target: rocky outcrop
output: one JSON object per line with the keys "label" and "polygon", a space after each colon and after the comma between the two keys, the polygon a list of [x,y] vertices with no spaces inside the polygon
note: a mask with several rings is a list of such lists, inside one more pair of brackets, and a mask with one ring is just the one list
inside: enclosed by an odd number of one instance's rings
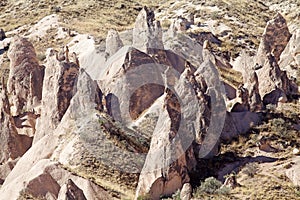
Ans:
{"label": "rocky outcrop", "polygon": [[242,85],[241,85],[237,88],[236,93],[236,98],[226,103],[229,104],[229,111],[232,112],[245,112],[250,110],[249,99],[249,91]]}
{"label": "rocky outcrop", "polygon": [[290,90],[289,89],[290,85],[289,84],[289,80],[284,72],[281,71],[276,61],[274,56],[270,54],[268,54],[266,62],[262,68],[258,70],[257,71],[258,78],[259,82],[259,92],[262,98],[262,100],[265,105],[268,104],[277,104],[278,101],[281,97],[286,99],[286,95],[288,94]]}
{"label": "rocky outcrop", "polygon": [[25,135],[19,135],[10,112],[10,106],[7,94],[7,90],[4,88],[0,94],[0,136],[1,140],[0,141],[1,145],[0,156],[0,164],[1,168],[0,179],[4,180],[9,173],[13,168],[15,164],[13,160],[18,160],[18,158],[22,156],[31,146],[32,138]]}
{"label": "rocky outcrop", "polygon": [[299,74],[297,74],[297,71],[299,71],[300,65],[300,30],[297,30],[292,36],[290,39],[290,40],[286,47],[282,53],[280,57],[279,65],[281,69],[286,70],[289,77],[290,78],[299,78]]}
{"label": "rocky outcrop", "polygon": [[226,118],[222,132],[221,139],[223,141],[231,141],[232,138],[236,137],[241,134],[246,132],[251,128],[256,125],[259,125],[261,121],[261,117],[259,114],[251,112],[247,111],[249,112],[233,112],[229,113],[229,112],[226,114]]}
{"label": "rocky outcrop", "polygon": [[79,66],[73,62],[69,62],[65,60],[61,61],[57,60],[57,54],[59,53],[52,49],[47,52],[47,58],[45,74],[45,78],[43,83],[43,87],[41,118],[37,120],[37,132],[34,138],[34,142],[38,141],[41,138],[46,134],[53,131],[58,125],[68,108],[70,104],[72,98],[76,92],[76,87],[79,70]]}
{"label": "rocky outcrop", "polygon": [[[60,166],[59,163],[48,161],[50,160],[41,160],[34,165],[30,170],[24,171],[22,175],[18,177],[10,183],[5,183],[1,189],[3,193],[1,198],[6,199],[14,199],[23,198],[27,196],[25,195],[30,195],[36,198],[55,199],[82,199],[80,200],[89,199],[111,199],[112,197],[102,188],[88,180],[72,174]],[[15,187],[10,187],[13,185]],[[80,186],[81,188],[77,187]]]}
{"label": "rocky outcrop", "polygon": [[23,113],[25,111],[32,111],[40,102],[42,98],[42,90],[44,74],[44,67],[40,66],[37,59],[35,51],[33,46],[27,39],[16,36],[11,40],[10,48],[8,52],[8,56],[10,60],[10,72],[8,80],[8,91],[11,95],[10,96],[11,110],[13,117]]}
{"label": "rocky outcrop", "polygon": [[250,111],[254,112],[256,111],[260,111],[262,108],[262,104],[261,97],[259,91],[259,83],[257,74],[254,70],[250,70],[249,75],[245,77],[244,78],[244,83],[245,83],[244,87],[248,90],[249,94],[249,101]]}
{"label": "rocky outcrop", "polygon": [[147,53],[153,49],[164,49],[164,46],[162,40],[162,31],[161,27],[160,22],[155,20],[155,18],[154,11],[149,10],[147,7],[144,7],[137,17],[133,31],[133,47],[134,47],[142,51]]}
{"label": "rocky outcrop", "polygon": [[267,56],[269,53],[273,55],[276,62],[278,63],[281,54],[284,50],[290,39],[291,35],[288,28],[286,21],[280,13],[278,13],[273,19],[268,22],[263,34],[260,45],[259,46],[257,55],[256,59],[256,63],[257,63],[262,66],[265,64],[266,60],[268,60]]}
{"label": "rocky outcrop", "polygon": [[294,92],[294,87],[292,82],[287,78],[286,72],[282,72],[279,67],[278,64],[281,54],[284,50],[290,39],[291,35],[288,29],[285,19],[278,13],[272,20],[268,22],[263,35],[261,41],[256,58],[256,65],[259,66],[257,72],[259,83],[259,88],[260,94],[264,104],[276,104],[280,98],[283,102],[287,100],[286,96]]}
{"label": "rocky outcrop", "polygon": [[294,158],[293,161],[294,165],[289,169],[286,171],[286,175],[292,182],[295,186],[300,186],[300,158],[298,157],[296,158]]}
{"label": "rocky outcrop", "polygon": [[114,30],[110,30],[107,35],[106,40],[106,48],[105,53],[106,51],[106,56],[109,57],[115,54],[119,49],[123,47],[123,43],[119,36],[118,32]]}
{"label": "rocky outcrop", "polygon": [[180,199],[183,200],[190,200],[192,197],[192,188],[191,184],[187,183],[185,184],[184,184],[181,190],[180,195]]}

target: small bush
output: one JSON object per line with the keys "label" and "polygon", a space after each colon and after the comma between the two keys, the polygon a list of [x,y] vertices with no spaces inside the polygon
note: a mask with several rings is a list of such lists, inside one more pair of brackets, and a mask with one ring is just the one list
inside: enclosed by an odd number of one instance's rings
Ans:
{"label": "small bush", "polygon": [[210,177],[206,179],[205,180],[205,181],[201,183],[201,185],[194,191],[193,196],[196,198],[198,198],[202,196],[206,193],[207,194],[215,194],[224,195],[228,195],[230,191],[230,188],[226,187],[222,187],[222,183],[215,178],[214,177]]}
{"label": "small bush", "polygon": [[242,171],[242,172],[250,177],[254,177],[254,176],[257,172],[258,171],[258,167],[256,163],[249,163],[247,164],[246,164]]}
{"label": "small bush", "polygon": [[180,190],[178,190],[172,195],[172,199],[175,200],[181,200],[180,195]]}
{"label": "small bush", "polygon": [[285,121],[285,120],[281,118],[276,118],[278,119],[272,119],[271,122],[271,131],[277,133],[282,136],[286,136],[288,131],[288,129],[287,125],[288,125]]}

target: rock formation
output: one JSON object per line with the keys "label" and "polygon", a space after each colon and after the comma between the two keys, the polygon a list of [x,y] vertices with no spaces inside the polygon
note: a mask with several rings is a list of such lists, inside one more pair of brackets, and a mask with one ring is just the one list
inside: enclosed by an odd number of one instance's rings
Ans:
{"label": "rock formation", "polygon": [[155,20],[154,11],[149,10],[147,7],[144,7],[137,17],[133,31],[133,47],[134,47],[142,51],[147,53],[152,50],[149,49],[164,49],[164,46],[162,40],[162,31],[161,27],[160,22]]}
{"label": "rock formation", "polygon": [[0,179],[4,180],[8,174],[14,167],[14,160],[16,160],[24,154],[31,146],[32,138],[25,135],[19,135],[15,125],[13,117],[11,116],[9,98],[8,100],[7,91],[5,87],[1,90],[0,99],[0,133],[1,143],[0,160],[1,168]]}
{"label": "rock formation", "polygon": [[256,62],[257,63],[262,66],[265,65],[266,60],[268,60],[267,56],[270,52],[274,57],[275,61],[278,63],[281,54],[284,50],[290,39],[291,35],[288,28],[286,21],[280,13],[278,13],[273,19],[268,22],[265,29],[259,46],[257,55]]}
{"label": "rock formation", "polygon": [[[207,173],[199,170],[204,168],[203,163],[215,162],[221,142],[228,142],[261,122],[263,113],[259,112],[268,104],[285,103],[294,91],[290,71],[281,71],[287,67],[299,67],[298,48],[299,31],[291,38],[285,21],[279,13],[266,27],[256,58],[250,57],[244,51],[232,66],[243,74],[243,83],[237,87],[225,80],[229,84],[224,85],[219,79],[218,69],[232,68],[228,58],[217,57],[210,47],[210,42],[222,43],[211,33],[182,34],[195,22],[194,15],[187,19],[179,17],[172,25],[169,32],[162,32],[160,22],[155,19],[154,12],[144,7],[138,16],[133,30],[122,34],[113,30],[109,31],[106,39],[97,43],[95,37],[77,34],[73,41],[62,47],[60,52],[48,48],[44,66],[39,65],[33,46],[27,39],[17,36],[12,39],[8,55],[11,62],[7,87],[3,78],[0,90],[0,188],[1,199],[19,199],[28,197],[48,199],[67,199],[74,200],[123,198],[136,199],[140,196],[148,196],[152,199],[158,199],[162,196],[169,197],[180,189],[180,199],[187,200],[192,198],[194,182]],[[262,140],[257,144],[261,150],[273,153],[278,151],[266,140]],[[286,173],[289,178],[299,185],[298,168],[294,166]],[[227,179],[224,185],[233,188],[238,185],[234,176]],[[248,158],[231,156],[230,162],[236,159],[255,162],[263,158]],[[35,35],[35,27],[30,30],[30,36]],[[122,45],[132,42],[132,47]]]}
{"label": "rock formation", "polygon": [[41,118],[37,122],[37,131],[34,141],[35,142],[41,138],[46,134],[54,130],[58,125],[64,115],[70,104],[72,98],[76,92],[76,86],[79,69],[76,63],[70,62],[64,61],[66,60],[61,61],[57,60],[55,50],[52,49],[47,52],[47,59],[45,73],[45,78],[43,83],[43,87]]}
{"label": "rock formation", "polygon": [[279,14],[277,14],[274,19],[268,22],[263,35],[261,41],[256,58],[256,65],[260,66],[257,71],[258,78],[259,82],[259,91],[264,104],[277,104],[278,100],[285,101],[287,100],[287,96],[297,91],[295,91],[292,81],[288,79],[286,72],[281,71],[278,64],[281,54],[284,50],[290,39],[291,35],[289,32],[285,19]]}
{"label": "rock formation", "polygon": [[292,36],[290,39],[290,40],[286,47],[282,53],[280,57],[279,65],[281,69],[286,70],[289,77],[290,78],[294,78],[292,79],[299,77],[298,73],[297,75],[297,70],[299,70],[300,66],[300,30],[297,30]]}
{"label": "rock formation", "polygon": [[123,43],[119,36],[118,32],[114,30],[110,30],[107,35],[106,40],[106,53],[108,57],[114,55],[122,46],[123,48]]}
{"label": "rock formation", "polygon": [[25,111],[32,111],[40,102],[42,98],[42,90],[44,74],[44,67],[40,66],[37,59],[35,51],[33,46],[27,39],[16,36],[12,39],[9,50],[8,55],[10,62],[10,72],[8,80],[8,91],[11,95],[10,100],[12,106],[11,110],[13,117],[21,114]]}
{"label": "rock formation", "polygon": [[300,170],[299,171],[300,165],[300,157],[297,157],[293,159],[293,163],[295,163],[291,168],[286,171],[286,175],[292,182],[295,186],[300,186],[300,180],[299,176]]}

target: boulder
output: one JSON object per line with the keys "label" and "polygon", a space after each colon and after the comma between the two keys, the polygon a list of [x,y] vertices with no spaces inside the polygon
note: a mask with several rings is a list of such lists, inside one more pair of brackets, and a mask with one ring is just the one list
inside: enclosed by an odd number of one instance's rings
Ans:
{"label": "boulder", "polygon": [[227,112],[226,118],[222,132],[221,139],[221,140],[226,141],[231,141],[232,138],[236,137],[241,134],[245,133],[251,128],[261,123],[261,117],[259,114],[251,112],[247,111],[249,112],[230,112],[232,113]]}
{"label": "boulder", "polygon": [[259,82],[259,92],[262,98],[262,100],[265,105],[270,104],[277,104],[278,101],[280,97],[286,97],[286,95],[290,93],[290,83],[286,73],[281,71],[276,61],[274,56],[270,54],[268,54],[266,62],[262,68],[258,70],[257,71],[258,78]]}
{"label": "boulder", "polygon": [[183,200],[190,200],[192,198],[192,194],[193,190],[192,192],[192,187],[190,183],[185,183],[187,184],[184,184],[181,190],[180,195],[180,199]]}

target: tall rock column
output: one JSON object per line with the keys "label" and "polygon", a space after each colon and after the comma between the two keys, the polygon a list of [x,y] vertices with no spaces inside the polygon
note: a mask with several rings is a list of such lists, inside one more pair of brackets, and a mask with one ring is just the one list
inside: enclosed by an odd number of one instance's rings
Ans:
{"label": "tall rock column", "polygon": [[11,110],[13,117],[21,114],[25,111],[30,111],[39,104],[42,98],[42,92],[44,73],[44,67],[39,65],[33,45],[26,39],[18,36],[16,36],[12,39],[8,54],[10,61],[10,72],[8,80],[8,93],[10,94]]}

